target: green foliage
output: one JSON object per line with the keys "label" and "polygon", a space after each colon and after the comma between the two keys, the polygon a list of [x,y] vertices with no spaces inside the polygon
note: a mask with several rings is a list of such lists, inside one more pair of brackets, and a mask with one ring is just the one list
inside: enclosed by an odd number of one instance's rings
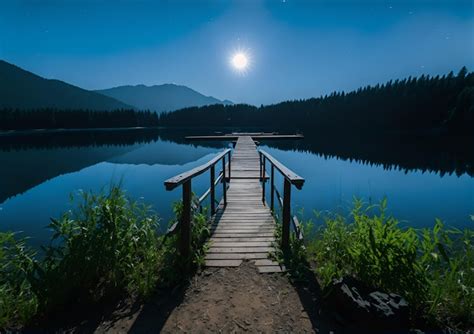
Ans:
{"label": "green foliage", "polygon": [[439,319],[454,327],[458,327],[467,324],[474,326],[474,231],[467,229],[463,231],[455,229],[445,230],[442,224],[439,220],[432,231],[423,230],[423,236],[422,247],[424,254],[423,264],[427,273],[429,285],[428,315],[433,322]]}
{"label": "green foliage", "polygon": [[378,207],[368,207],[356,199],[350,220],[340,215],[329,215],[324,218],[324,225],[318,229],[314,237],[305,239],[306,248],[308,259],[315,262],[315,270],[323,286],[327,285],[334,279],[347,275],[354,276],[372,287],[404,296],[409,302],[412,308],[413,314],[422,314],[430,321],[443,325],[456,327],[474,325],[474,253],[473,248],[474,234],[472,230],[461,231],[454,229],[446,229],[438,219],[433,228],[418,230],[399,227],[396,219],[386,215],[386,200],[382,201]]}
{"label": "green foliage", "polygon": [[[119,298],[129,295],[145,298],[152,294],[157,285],[173,286],[188,278],[193,271],[203,265],[207,246],[205,242],[210,234],[206,209],[201,213],[194,213],[191,231],[191,256],[187,260],[180,256],[178,246],[179,236],[175,234],[170,236],[158,236],[158,219],[145,204],[129,200],[119,186],[112,186],[107,194],[83,193],[79,204],[76,210],[67,212],[59,219],[52,219],[49,227],[53,233],[50,245],[43,247],[44,255],[39,261],[34,258],[36,254],[26,247],[24,239],[16,239],[13,233],[0,233],[0,328],[18,327],[25,324],[34,316],[45,316],[72,305],[86,306],[110,298]],[[174,210],[176,217],[170,224],[174,224],[181,217],[182,203],[175,203]]]}
{"label": "green foliage", "polygon": [[[174,285],[188,278],[190,274],[204,265],[205,258],[205,254],[208,248],[206,241],[210,235],[210,228],[208,222],[208,211],[205,207],[202,212],[194,212],[192,217],[191,234],[191,243],[190,258],[187,259],[180,256],[178,246],[179,238],[178,233],[168,236],[163,236],[161,251],[162,265],[160,271],[160,283],[167,286]],[[182,202],[176,202],[173,206],[173,210],[175,218],[168,223],[170,227],[179,222],[182,212],[183,207]],[[181,227],[178,224],[178,229]]]}
{"label": "green foliage", "polygon": [[0,328],[10,327],[20,323],[25,323],[37,312],[38,302],[36,295],[33,293],[29,278],[32,272],[34,262],[33,258],[35,254],[25,246],[25,239],[17,239],[13,233],[0,233]]}
{"label": "green foliage", "polygon": [[54,233],[51,244],[44,248],[45,258],[37,268],[35,290],[38,295],[43,310],[60,307],[68,303],[83,303],[94,302],[104,297],[123,292],[147,296],[154,290],[158,277],[159,256],[157,251],[158,241],[157,229],[158,220],[145,205],[130,201],[119,187],[113,186],[107,195],[84,193],[77,211],[64,214],[58,221],[53,219],[49,226]]}
{"label": "green foliage", "polygon": [[[282,231],[281,222],[275,231],[275,253],[270,254],[272,258],[280,263],[285,265],[286,270],[290,273],[290,278],[295,281],[304,281],[308,272],[310,269],[310,265],[308,261],[308,252],[304,240],[298,239],[295,233],[290,233],[289,247],[285,252],[281,248]],[[303,233],[303,236],[310,235],[314,227],[312,222],[309,221],[302,225]],[[274,218],[278,221],[277,217]]]}

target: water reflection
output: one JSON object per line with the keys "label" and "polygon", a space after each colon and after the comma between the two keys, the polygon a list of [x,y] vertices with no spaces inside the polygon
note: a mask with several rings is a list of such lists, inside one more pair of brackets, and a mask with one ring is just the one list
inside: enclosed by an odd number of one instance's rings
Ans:
{"label": "water reflection", "polygon": [[[129,131],[87,131],[31,134],[19,136],[6,136],[0,137],[0,197],[0,203],[13,196],[24,192],[48,180],[63,174],[75,172],[104,161],[120,164],[143,164],[180,165],[194,161],[215,151],[211,146],[181,145],[160,139],[159,130],[131,130]],[[219,143],[218,147],[225,143]]]}
{"label": "water reflection", "polygon": [[[69,193],[77,193],[78,189],[98,191],[120,180],[131,197],[142,198],[153,206],[163,219],[163,228],[171,214],[171,204],[181,196],[180,190],[166,193],[162,182],[167,178],[206,162],[222,148],[230,144],[225,142],[187,142],[183,137],[200,131],[142,130],[128,131],[92,131],[45,133],[0,137],[0,230],[21,230],[33,237],[32,244],[39,244],[48,239],[49,231],[43,227],[48,224],[49,217],[55,217],[71,207],[68,201]],[[354,195],[363,197],[374,202],[388,195],[391,211],[410,225],[419,226],[430,225],[435,217],[439,217],[456,226],[469,226],[469,214],[474,214],[474,156],[469,149],[472,145],[459,146],[449,141],[427,143],[423,141],[395,142],[380,147],[375,143],[361,139],[350,141],[330,141],[313,134],[307,134],[303,141],[267,141],[262,143],[275,157],[306,178],[306,183],[303,191],[294,193],[293,202],[295,209],[304,208],[308,215],[312,209],[323,210],[333,210],[337,208],[347,208]],[[208,187],[208,174],[203,174],[193,182],[193,190],[198,194]]]}

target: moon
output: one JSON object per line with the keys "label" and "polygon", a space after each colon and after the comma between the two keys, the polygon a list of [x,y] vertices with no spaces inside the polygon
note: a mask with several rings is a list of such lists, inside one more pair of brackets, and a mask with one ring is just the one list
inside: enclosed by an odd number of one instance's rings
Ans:
{"label": "moon", "polygon": [[240,72],[241,72],[245,71],[248,67],[249,63],[249,59],[247,55],[243,52],[237,52],[232,56],[231,63],[234,68],[235,69]]}

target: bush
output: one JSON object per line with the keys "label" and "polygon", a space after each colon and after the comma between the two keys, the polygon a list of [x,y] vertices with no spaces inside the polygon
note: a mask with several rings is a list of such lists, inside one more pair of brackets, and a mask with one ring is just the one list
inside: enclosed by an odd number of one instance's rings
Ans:
{"label": "bush", "polygon": [[[455,229],[446,229],[438,219],[433,228],[418,230],[411,228],[401,228],[395,218],[386,216],[386,199],[377,208],[365,206],[361,201],[356,200],[351,215],[351,221],[339,215],[324,217],[324,224],[312,237],[305,240],[308,259],[315,262],[315,270],[323,286],[327,286],[332,280],[347,275],[352,276],[377,289],[402,295],[409,301],[413,315],[422,314],[429,320],[440,325],[457,327],[462,326],[472,326],[474,322],[474,254],[473,250],[474,232],[470,230],[462,231]],[[374,209],[378,209],[379,213],[372,213]]]}
{"label": "bush", "polygon": [[38,302],[36,295],[33,293],[29,278],[30,278],[32,273],[34,260],[33,261],[34,254],[25,245],[25,239],[16,239],[14,233],[0,233],[0,328],[3,328],[26,322],[34,316],[37,310]]}
{"label": "bush", "polygon": [[119,187],[113,186],[107,195],[84,193],[77,211],[69,211],[58,220],[53,220],[49,226],[54,232],[50,246],[44,248],[45,258],[37,268],[35,290],[38,295],[43,310],[59,308],[68,303],[84,303],[95,302],[104,297],[120,294],[124,292],[141,296],[148,296],[154,289],[158,279],[159,255],[157,250],[159,238],[157,233],[158,219],[145,205],[130,201]]}
{"label": "bush", "polygon": [[[36,254],[26,247],[24,239],[16,239],[14,233],[0,233],[0,328],[20,327],[37,315],[39,321],[60,310],[74,306],[86,306],[106,300],[122,298],[128,295],[143,298],[150,296],[158,285],[171,286],[180,283],[204,263],[204,257],[207,246],[205,241],[210,235],[206,210],[202,213],[194,214],[191,235],[191,256],[188,260],[180,257],[177,246],[178,238],[176,234],[168,237],[158,235],[158,219],[148,206],[129,200],[119,186],[112,186],[107,194],[83,193],[77,210],[67,212],[58,220],[52,219],[49,227],[53,233],[50,244],[43,248],[43,257],[36,259]],[[174,207],[176,218],[171,224],[177,221],[181,215],[182,203],[176,203]]]}
{"label": "bush", "polygon": [[[197,212],[193,213],[191,229],[191,242],[190,259],[185,259],[180,256],[178,247],[179,235],[179,224],[177,230],[178,233],[163,237],[161,251],[162,265],[160,271],[160,283],[165,286],[176,285],[184,280],[197,269],[204,265],[206,252],[208,248],[206,241],[210,235],[210,227],[208,223],[208,211],[206,207],[202,212]],[[176,202],[173,206],[173,211],[176,217],[169,222],[170,227],[178,222],[182,214],[182,202]]]}

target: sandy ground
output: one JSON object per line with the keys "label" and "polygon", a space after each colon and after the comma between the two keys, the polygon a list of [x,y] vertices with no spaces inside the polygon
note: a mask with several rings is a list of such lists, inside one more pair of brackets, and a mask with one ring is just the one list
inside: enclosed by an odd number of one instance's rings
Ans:
{"label": "sandy ground", "polygon": [[261,333],[287,332],[298,333],[331,333],[330,326],[319,317],[317,291],[308,284],[302,285],[292,285],[285,274],[259,274],[255,266],[249,262],[245,262],[238,268],[208,268],[194,277],[187,287],[158,293],[151,301],[135,308],[126,307],[120,311],[115,311],[107,321],[101,322],[95,330],[96,333],[124,332],[135,333],[236,333],[240,332]]}

